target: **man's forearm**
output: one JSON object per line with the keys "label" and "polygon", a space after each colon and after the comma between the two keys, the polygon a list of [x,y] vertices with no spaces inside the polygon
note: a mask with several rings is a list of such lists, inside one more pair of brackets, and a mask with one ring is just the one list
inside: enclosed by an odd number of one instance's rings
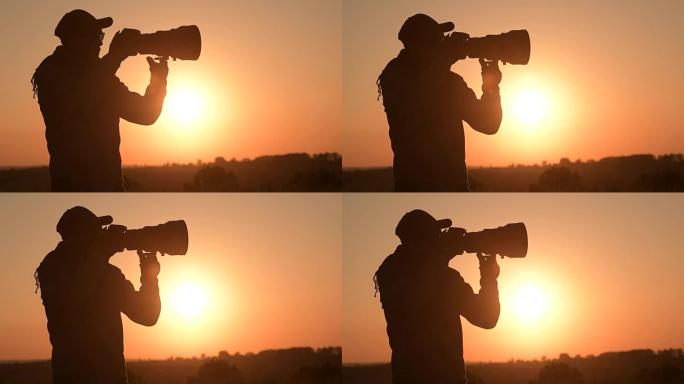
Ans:
{"label": "man's forearm", "polygon": [[151,125],[157,120],[161,113],[166,92],[166,79],[151,74],[150,82],[147,87],[144,95],[134,95],[126,101],[128,107],[125,114],[121,116],[129,121],[139,124],[146,125]]}
{"label": "man's forearm", "polygon": [[146,98],[150,98],[158,102],[161,109],[161,105],[166,94],[167,79],[165,75],[150,73],[150,80],[149,84],[146,89],[145,96]]}
{"label": "man's forearm", "polygon": [[494,256],[488,256],[478,255],[480,263],[480,290],[477,296],[478,306],[481,310],[480,317],[481,326],[485,328],[492,328],[497,324],[500,313],[500,307],[498,285],[497,281],[500,271],[499,267]]}
{"label": "man's forearm", "polygon": [[141,286],[139,291],[137,292],[139,305],[139,316],[138,321],[140,324],[150,326],[156,324],[160,314],[161,308],[161,303],[157,276],[147,276],[141,275]]}
{"label": "man's forearm", "polygon": [[158,284],[158,280],[157,276],[145,276],[145,274],[141,274],[140,283],[141,281],[141,292],[143,289],[150,292],[158,292],[159,290]]}
{"label": "man's forearm", "polygon": [[498,132],[502,119],[502,110],[500,97],[498,87],[495,89],[487,89],[483,92],[482,96],[478,102],[479,115],[480,117],[478,127],[476,128],[479,132],[487,134],[494,134]]}
{"label": "man's forearm", "polygon": [[156,324],[160,314],[161,308],[161,304],[157,279],[156,275],[152,276],[141,270],[141,286],[139,290],[135,290],[132,283],[124,278],[119,271],[121,284],[120,282],[121,311],[127,315],[131,320],[139,324],[150,326]]}
{"label": "man's forearm", "polygon": [[480,282],[480,287],[479,295],[489,298],[497,299],[496,300],[498,303],[498,297],[499,293],[498,288],[498,283],[496,278],[491,278],[481,277]]}
{"label": "man's forearm", "polygon": [[498,287],[496,279],[489,279],[481,278],[480,283],[481,287],[478,295],[478,306],[480,309],[479,323],[477,325],[487,329],[491,329],[497,324],[500,314],[500,307]]}

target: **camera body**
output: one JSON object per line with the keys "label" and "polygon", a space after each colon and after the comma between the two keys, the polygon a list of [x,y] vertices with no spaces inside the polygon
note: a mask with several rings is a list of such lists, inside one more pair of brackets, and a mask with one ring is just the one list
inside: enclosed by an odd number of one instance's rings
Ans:
{"label": "camera body", "polygon": [[138,229],[128,229],[124,226],[115,224],[110,225],[103,230],[102,237],[103,241],[117,251],[130,250],[138,250],[150,252],[159,252],[166,255],[186,255],[189,241],[187,226],[184,220],[176,220],[153,226],[148,226]]}
{"label": "camera body", "polygon": [[502,34],[492,35],[487,35],[483,37],[471,37],[467,34],[462,32],[454,32],[446,36],[442,42],[448,53],[458,57],[480,58],[488,60],[499,60],[505,63],[524,65],[529,62],[531,48],[529,34],[526,30],[513,30]]}
{"label": "camera body", "polygon": [[444,245],[451,255],[456,255],[463,252],[472,253],[480,253],[490,255],[497,255],[515,258],[523,258],[526,256],[528,247],[528,240],[526,228],[524,223],[514,223],[499,227],[475,232],[467,232],[460,228],[449,228],[441,233],[440,237]]}

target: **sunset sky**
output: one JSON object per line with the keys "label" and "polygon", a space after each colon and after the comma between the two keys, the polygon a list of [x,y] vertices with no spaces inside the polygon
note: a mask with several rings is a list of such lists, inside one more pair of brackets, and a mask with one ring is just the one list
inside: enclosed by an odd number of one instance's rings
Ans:
{"label": "sunset sky", "polygon": [[[32,97],[30,79],[37,65],[60,44],[53,31],[61,17],[70,10],[83,7],[97,17],[113,17],[114,25],[107,29],[101,53],[106,53],[113,34],[118,30],[128,27],[150,32],[191,24],[199,25],[203,40],[202,54],[198,61],[169,62],[168,93],[162,116],[153,126],[145,127],[121,121],[121,151],[124,164],[161,164],[167,162],[193,162],[199,159],[208,161],[220,156],[239,159],[279,153],[341,151],[341,2],[309,0],[283,1],[264,0],[252,1],[102,1],[65,1],[29,1],[5,3],[0,18],[0,50],[4,53],[0,80],[4,88],[0,95],[0,136],[0,166],[47,165],[48,157],[43,122],[37,102]],[[148,65],[142,55],[127,60],[117,74],[131,90],[143,93],[149,78]]]}
{"label": "sunset sky", "polygon": [[[498,259],[501,270],[499,285],[502,310],[498,325],[492,331],[476,328],[463,319],[465,360],[470,361],[505,361],[512,359],[553,358],[562,353],[587,355],[611,351],[644,348],[659,349],[684,347],[683,263],[681,248],[681,230],[684,225],[684,199],[681,195],[629,194],[560,194],[394,195],[390,198],[371,194],[344,195],[343,287],[343,358],[346,363],[389,362],[390,352],[379,297],[374,297],[372,277],[382,261],[399,244],[393,230],[403,213],[421,207],[438,218],[451,218],[455,225],[474,231],[520,221],[528,225],[529,251],[525,259]],[[479,290],[479,274],[475,255],[467,254],[455,257],[451,264],[475,290]]]}
{"label": "sunset sky", "polygon": [[[397,37],[398,30],[406,18],[416,13],[427,13],[440,22],[453,21],[457,30],[476,36],[500,33],[514,29],[527,29],[531,37],[531,59],[527,66],[501,65],[503,75],[501,90],[504,117],[500,132],[495,136],[482,135],[466,126],[466,154],[468,165],[478,166],[556,162],[563,157],[574,159],[597,159],[601,157],[639,153],[684,153],[683,105],[684,79],[681,63],[684,59],[684,25],[681,21],[684,5],[681,0],[537,1],[519,1],[491,0],[485,1],[345,0],[343,6],[343,152],[344,167],[389,166],[392,158],[386,119],[381,101],[377,100],[376,79],[388,61],[397,55],[402,46]],[[481,84],[480,67],[476,59],[456,63],[452,70],[462,75],[479,97]]]}
{"label": "sunset sky", "polygon": [[[222,349],[232,353],[298,346],[318,347],[341,344],[341,196],[335,195],[302,194],[296,195],[215,194],[203,195],[201,199],[190,195],[50,195],[20,194],[3,196],[1,200],[0,243],[3,265],[0,275],[0,306],[5,309],[0,314],[0,360],[48,359],[51,351],[40,295],[34,292],[33,272],[44,256],[55,247],[60,238],[54,228],[63,211],[75,205],[84,205],[98,215],[111,214],[116,222],[134,228],[177,219],[186,219],[189,231],[189,248],[187,256],[160,256],[161,272],[159,276],[162,307],[159,323],[151,328],[138,325],[123,316],[126,358],[165,358],[172,356],[216,355]],[[113,257],[111,261],[138,287],[140,274],[136,252],[129,251]]]}

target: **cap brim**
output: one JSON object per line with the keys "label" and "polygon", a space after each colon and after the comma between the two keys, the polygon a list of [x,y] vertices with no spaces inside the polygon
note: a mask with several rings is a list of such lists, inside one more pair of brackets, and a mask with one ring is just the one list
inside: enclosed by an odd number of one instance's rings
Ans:
{"label": "cap brim", "polygon": [[447,219],[449,218],[446,219],[436,220],[436,223],[440,229],[442,229],[451,227],[452,223],[451,219]]}
{"label": "cap brim", "polygon": [[102,29],[107,28],[113,25],[113,20],[111,17],[107,17],[105,18],[97,19],[97,23],[98,27]]}
{"label": "cap brim", "polygon": [[113,220],[112,216],[107,215],[105,216],[97,217],[97,221],[100,226],[108,225],[112,223],[113,221]]}
{"label": "cap brim", "polygon": [[439,24],[440,31],[444,33],[447,32],[454,30],[455,26],[453,22],[447,22]]}

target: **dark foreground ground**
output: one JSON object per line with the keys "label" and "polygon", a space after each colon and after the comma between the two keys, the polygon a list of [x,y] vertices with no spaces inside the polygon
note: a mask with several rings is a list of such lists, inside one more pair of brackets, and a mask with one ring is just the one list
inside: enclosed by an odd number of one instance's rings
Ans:
{"label": "dark foreground ground", "polygon": [[[487,363],[469,364],[467,368],[470,376],[469,384],[627,384],[684,384],[684,355],[681,349],[654,352],[650,350],[638,350],[623,352],[609,352],[597,356],[571,357],[562,353],[558,359],[526,361],[511,361],[504,363]],[[375,364],[373,365],[344,365],[342,373],[344,384],[391,384],[391,373],[389,364]]]}
{"label": "dark foreground ground", "polygon": [[[124,167],[123,174],[127,191],[136,192],[333,192],[342,190],[342,157],[336,153],[324,153],[311,155],[304,153],[289,154],[258,157],[254,159],[230,160],[218,157],[211,163],[169,164],[158,166],[144,166]],[[50,190],[49,169],[45,166],[0,169],[0,192],[44,192]]]}
{"label": "dark foreground ground", "polygon": [[[592,160],[586,161],[562,159],[556,164],[526,165],[513,165],[506,167],[489,167],[469,168],[471,191],[488,192],[680,192],[684,191],[684,154],[673,154],[657,156],[646,154],[617,157],[608,157],[596,161]],[[392,169],[388,168],[344,169],[343,174],[344,192],[392,192],[393,184]]]}
{"label": "dark foreground ground", "polygon": [[[252,354],[230,354],[224,351],[217,356],[186,359],[180,358],[171,358],[163,360],[127,361],[130,384],[310,384],[341,384],[341,347],[330,347],[321,349],[303,348],[296,348],[264,351]],[[37,361],[35,362],[10,362],[0,363],[0,384],[51,384],[51,370],[49,361]]]}

